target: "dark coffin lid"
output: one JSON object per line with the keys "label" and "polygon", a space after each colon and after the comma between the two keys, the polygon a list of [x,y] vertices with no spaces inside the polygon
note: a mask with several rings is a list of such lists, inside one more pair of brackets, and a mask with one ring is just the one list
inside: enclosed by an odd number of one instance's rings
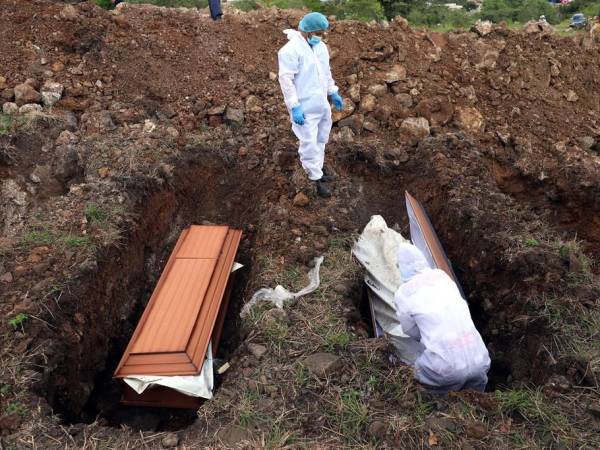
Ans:
{"label": "dark coffin lid", "polygon": [[424,208],[416,199],[407,192],[405,192],[406,204],[410,225],[410,235],[412,243],[423,252],[429,263],[435,267],[444,271],[455,281],[464,299],[464,293],[436,233]]}

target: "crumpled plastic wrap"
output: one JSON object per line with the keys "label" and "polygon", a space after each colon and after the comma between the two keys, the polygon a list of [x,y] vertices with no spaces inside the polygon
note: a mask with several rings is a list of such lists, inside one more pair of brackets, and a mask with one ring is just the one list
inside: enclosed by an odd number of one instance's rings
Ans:
{"label": "crumpled plastic wrap", "polygon": [[263,288],[254,293],[250,301],[245,304],[240,314],[242,318],[246,316],[253,306],[260,301],[268,301],[273,303],[278,308],[283,308],[285,303],[299,298],[315,291],[320,286],[320,274],[319,276],[320,267],[324,259],[323,255],[318,257],[314,258],[314,267],[308,272],[309,284],[297,293],[293,293],[282,286],[278,285],[274,288]]}

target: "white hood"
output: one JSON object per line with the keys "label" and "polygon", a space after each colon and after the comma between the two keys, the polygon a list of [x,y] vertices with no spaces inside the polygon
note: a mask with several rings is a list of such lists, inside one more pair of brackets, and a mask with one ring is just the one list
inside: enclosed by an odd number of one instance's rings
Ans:
{"label": "white hood", "polygon": [[282,32],[287,36],[288,40],[291,40],[297,38],[304,39],[301,33],[301,32],[298,31],[293,29],[287,29]]}

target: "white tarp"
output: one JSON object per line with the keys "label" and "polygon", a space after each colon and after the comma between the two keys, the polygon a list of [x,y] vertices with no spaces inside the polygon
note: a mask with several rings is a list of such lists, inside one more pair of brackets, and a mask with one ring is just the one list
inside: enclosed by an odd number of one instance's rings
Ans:
{"label": "white tarp", "polygon": [[366,226],[359,239],[354,245],[353,252],[358,261],[366,268],[365,281],[372,292],[372,302],[376,322],[396,348],[400,358],[404,363],[412,364],[424,349],[423,345],[405,334],[397,316],[394,304],[394,294],[403,281],[396,265],[396,254],[399,243],[408,242],[397,232],[387,227],[385,220],[380,215],[374,215]]}
{"label": "white tarp", "polygon": [[149,386],[158,385],[167,387],[189,396],[211,399],[213,395],[212,391],[214,386],[212,349],[212,344],[209,342],[205,361],[199,375],[189,376],[164,376],[136,375],[124,378],[124,382],[134,389],[139,394],[143,393]]}
{"label": "white tarp", "polygon": [[320,286],[320,278],[319,273],[320,267],[325,257],[321,256],[314,259],[314,267],[308,272],[309,284],[297,293],[293,293],[282,286],[278,285],[274,288],[263,288],[254,293],[249,302],[245,304],[240,314],[241,318],[245,317],[252,307],[259,301],[270,301],[278,308],[283,308],[284,303],[298,298],[313,292]]}

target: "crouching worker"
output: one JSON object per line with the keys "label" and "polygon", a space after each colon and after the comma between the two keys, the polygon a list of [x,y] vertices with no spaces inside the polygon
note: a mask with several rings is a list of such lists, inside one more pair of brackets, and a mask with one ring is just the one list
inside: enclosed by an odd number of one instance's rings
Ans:
{"label": "crouching worker", "polygon": [[442,270],[432,269],[419,249],[412,244],[404,243],[398,247],[397,263],[403,282],[395,294],[396,311],[404,331],[410,336],[423,344],[424,350],[417,358],[414,365],[414,375],[417,380],[428,388],[430,392],[441,394],[466,389],[484,391],[487,383],[487,373],[490,367],[489,353],[471,318],[467,303],[462,297],[455,282]]}

